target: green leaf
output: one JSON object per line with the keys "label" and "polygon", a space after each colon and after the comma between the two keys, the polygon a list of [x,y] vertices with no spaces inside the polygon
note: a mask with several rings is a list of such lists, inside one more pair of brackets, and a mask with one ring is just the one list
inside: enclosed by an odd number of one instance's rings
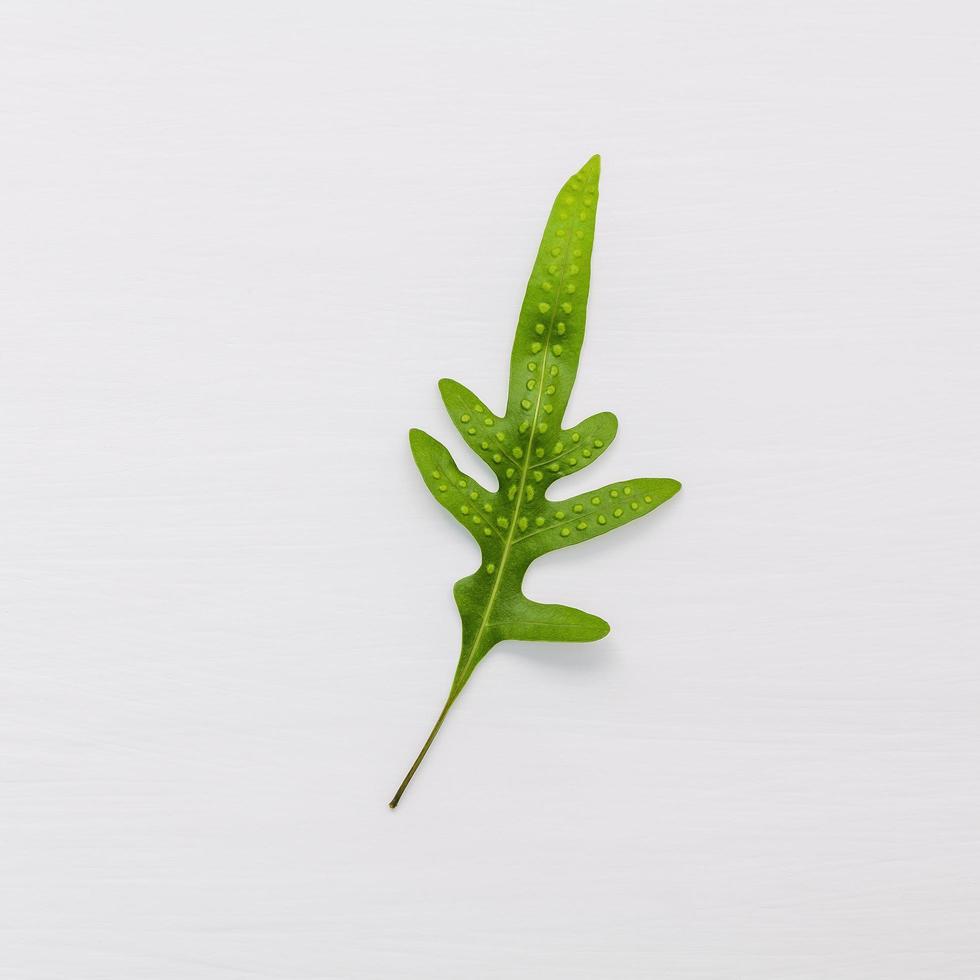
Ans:
{"label": "green leaf", "polygon": [[410,430],[410,448],[425,484],[439,503],[475,537],[481,551],[481,567],[453,587],[462,623],[462,649],[449,696],[433,730],[390,804],[394,808],[439,731],[449,709],[483,657],[502,640],[583,642],[601,639],[610,626],[598,617],[571,607],[536,603],[523,595],[522,583],[530,563],[545,554],[599,536],[649,513],[681,489],[676,479],[640,478],[613,484],[554,503],[545,494],[552,483],[591,464],[609,448],[619,426],[614,415],[605,411],[565,428],[563,418],[577,372],[584,336],[598,191],[599,157],[595,155],[562,187],[552,208],[522,304],[511,359],[506,414],[496,416],[485,402],[462,384],[445,378],[438,385],[448,413],[467,445],[490,467],[500,484],[493,492],[459,469],[446,447],[419,429]]}

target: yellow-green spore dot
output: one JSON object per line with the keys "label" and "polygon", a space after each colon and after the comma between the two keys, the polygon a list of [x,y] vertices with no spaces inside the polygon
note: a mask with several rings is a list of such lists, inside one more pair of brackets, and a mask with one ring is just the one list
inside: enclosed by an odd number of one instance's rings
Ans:
{"label": "yellow-green spore dot", "polygon": [[484,527],[483,530],[483,534],[486,536],[490,536],[494,533],[490,527]]}
{"label": "yellow-green spore dot", "polygon": [[433,478],[438,479],[440,479],[442,474],[439,470],[433,470],[431,474]]}
{"label": "yellow-green spore dot", "polygon": [[619,494],[618,490],[614,489],[610,491],[610,497],[612,498],[616,498],[620,495]]}
{"label": "yellow-green spore dot", "polygon": [[533,486],[528,485],[525,489],[525,497],[527,502],[530,503],[534,498],[535,494],[535,490]]}
{"label": "yellow-green spore dot", "polygon": [[476,413],[481,415],[485,413],[486,411],[485,407],[479,403],[474,406],[474,410]]}
{"label": "yellow-green spore dot", "polygon": [[523,450],[520,446],[516,446],[512,448],[512,453],[515,459],[521,459],[523,455]]}
{"label": "yellow-green spore dot", "polygon": [[531,353],[536,354],[540,352],[542,348],[542,344],[536,340],[530,347]]}
{"label": "yellow-green spore dot", "polygon": [[566,331],[566,324],[563,322],[558,322],[556,326],[556,330],[559,336],[563,336]]}
{"label": "yellow-green spore dot", "polygon": [[624,495],[628,496],[632,494],[632,488],[629,486],[624,486],[623,491]]}
{"label": "yellow-green spore dot", "polygon": [[553,286],[551,282],[546,280],[541,283],[541,287],[545,292],[549,292],[552,290]]}
{"label": "yellow-green spore dot", "polygon": [[488,417],[484,419],[484,425],[488,427],[492,427],[494,425],[494,421],[492,417],[488,416]]}
{"label": "yellow-green spore dot", "polygon": [[541,482],[544,475],[542,471],[538,470],[534,470],[532,476],[533,474],[533,479],[537,482]]}
{"label": "yellow-green spore dot", "polygon": [[544,433],[548,431],[548,426],[547,422],[541,421],[538,426],[538,430],[540,433]]}
{"label": "yellow-green spore dot", "polygon": [[478,495],[477,491],[472,491],[469,495],[471,500],[475,501],[477,500],[479,495]]}
{"label": "yellow-green spore dot", "polygon": [[556,520],[562,520],[566,516],[564,511],[559,510],[554,515]]}
{"label": "yellow-green spore dot", "polygon": [[530,361],[527,365],[527,369],[532,372],[537,371],[538,365],[536,361]]}
{"label": "yellow-green spore dot", "polygon": [[518,428],[520,433],[523,434],[530,428],[530,424],[527,420],[523,420],[520,424]]}
{"label": "yellow-green spore dot", "polygon": [[495,571],[495,566],[492,562],[486,565],[485,569],[488,574],[493,574]]}
{"label": "yellow-green spore dot", "polygon": [[557,388],[553,385],[548,385],[545,389],[546,394],[551,395],[555,394]]}
{"label": "yellow-green spore dot", "polygon": [[556,356],[561,356],[563,349],[561,345],[557,344],[552,346],[552,353]]}
{"label": "yellow-green spore dot", "polygon": [[487,504],[484,504],[482,509],[487,513],[492,513],[492,505],[489,503],[485,503]]}
{"label": "yellow-green spore dot", "polygon": [[591,503],[594,505],[598,505],[601,503],[601,499],[597,496],[591,498]]}
{"label": "yellow-green spore dot", "polygon": [[565,528],[562,528],[560,533],[562,537],[566,537],[570,535],[570,529],[567,527],[563,527]]}
{"label": "yellow-green spore dot", "polygon": [[647,504],[652,503],[652,498],[649,494],[644,496],[644,500]]}
{"label": "yellow-green spore dot", "polygon": [[588,528],[587,522],[583,521],[581,521],[575,526],[580,530],[584,530]]}
{"label": "yellow-green spore dot", "polygon": [[468,505],[463,505],[461,508],[461,512],[465,515],[470,513],[470,509]]}
{"label": "yellow-green spore dot", "polygon": [[522,399],[521,403],[521,407],[526,411],[531,409],[532,405],[531,401],[527,399]]}
{"label": "yellow-green spore dot", "polygon": [[604,442],[599,439],[595,439],[593,443],[594,448],[603,448]]}
{"label": "yellow-green spore dot", "polygon": [[550,311],[551,307],[549,303],[544,302],[540,302],[537,307],[540,313],[544,314]]}
{"label": "yellow-green spore dot", "polygon": [[639,509],[639,504],[635,501],[631,501],[629,507],[630,505],[631,510],[635,511]]}
{"label": "yellow-green spore dot", "polygon": [[502,528],[506,528],[510,525],[508,519],[504,516],[499,516],[496,521],[497,525]]}
{"label": "yellow-green spore dot", "polygon": [[539,527],[543,526],[545,523],[545,518],[540,516],[535,518],[535,525]]}
{"label": "yellow-green spore dot", "polygon": [[449,488],[446,484],[441,484],[438,488],[440,492],[447,492]]}
{"label": "yellow-green spore dot", "polygon": [[552,377],[557,377],[559,373],[559,369],[557,365],[552,365],[549,372]]}
{"label": "yellow-green spore dot", "polygon": [[561,304],[561,308],[565,314],[571,314],[573,307],[570,302],[567,301]]}
{"label": "yellow-green spore dot", "polygon": [[499,463],[503,461],[503,457],[501,453],[495,452],[492,456],[493,461]]}
{"label": "yellow-green spore dot", "polygon": [[603,525],[607,524],[607,519],[604,515],[600,514],[597,518],[598,524]]}
{"label": "yellow-green spore dot", "polygon": [[526,383],[526,388],[533,391],[536,386],[536,382],[534,378],[530,378]]}
{"label": "yellow-green spore dot", "polygon": [[620,518],[623,514],[623,508],[616,508],[613,512],[613,517]]}
{"label": "yellow-green spore dot", "polygon": [[477,429],[475,427],[471,426],[467,429],[467,433],[470,435],[474,435],[477,433]]}
{"label": "yellow-green spore dot", "polygon": [[582,456],[587,459],[592,456],[592,452],[589,448],[582,449]]}
{"label": "yellow-green spore dot", "polygon": [[518,519],[518,526],[521,532],[526,530],[528,526],[528,520],[525,516]]}
{"label": "yellow-green spore dot", "polygon": [[554,407],[551,403],[546,403],[543,407],[544,412],[549,415],[553,413]]}
{"label": "yellow-green spore dot", "polygon": [[573,432],[571,438],[572,442],[577,443],[580,441],[580,434],[577,432]]}
{"label": "yellow-green spore dot", "polygon": [[460,418],[463,423],[467,423],[470,422],[471,418],[470,414],[464,413]]}
{"label": "yellow-green spore dot", "polygon": [[498,431],[495,437],[499,442],[503,442],[506,438],[505,433]]}
{"label": "yellow-green spore dot", "polygon": [[581,513],[584,509],[583,504],[575,504],[572,509],[574,513]]}

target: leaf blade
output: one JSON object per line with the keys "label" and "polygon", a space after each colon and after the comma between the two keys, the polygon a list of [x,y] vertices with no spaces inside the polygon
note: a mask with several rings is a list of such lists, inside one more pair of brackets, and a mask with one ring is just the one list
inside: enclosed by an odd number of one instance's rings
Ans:
{"label": "leaf blade", "polygon": [[460,471],[447,447],[422,430],[413,427],[409,434],[411,452],[424,482],[435,500],[474,536],[482,549],[495,538],[499,540],[502,536],[495,524],[495,497],[475,479]]}
{"label": "leaf blade", "polygon": [[506,413],[498,418],[468,388],[447,378],[439,382],[440,392],[455,427],[472,450],[488,464],[500,483],[495,494],[461,471],[446,448],[419,429],[410,433],[413,455],[431,493],[477,540],[481,549],[481,568],[455,583],[453,591],[463,628],[460,656],[447,701],[425,744],[389,805],[395,807],[441,727],[449,709],[486,653],[501,640],[588,642],[605,636],[610,628],[603,619],[572,607],[538,603],[524,596],[522,584],[529,565],[542,555],[598,536],[648,514],[681,489],[677,480],[648,478],[619,482],[553,504],[544,493],[552,483],[593,463],[616,437],[619,422],[611,412],[600,412],[569,428],[562,420],[575,381],[584,338],[599,179],[599,159],[596,155],[565,183],[553,205],[526,290],[512,348]]}
{"label": "leaf blade", "polygon": [[510,454],[513,442],[513,435],[508,420],[500,418],[487,408],[486,404],[465,386],[451,379],[444,378],[439,381],[439,390],[448,415],[459,433],[468,446],[493,470],[500,480],[512,478],[514,473],[507,474],[508,469],[514,470],[519,464]]}
{"label": "leaf blade", "polygon": [[545,487],[567,475],[581,470],[597,460],[609,447],[616,435],[618,428],[618,419],[610,412],[602,412],[588,418],[570,429],[562,430],[555,442],[546,445],[545,452],[538,456],[539,450],[535,450],[535,458],[533,463],[532,478],[543,483]]}
{"label": "leaf blade", "polygon": [[489,625],[505,639],[527,641],[564,642],[592,642],[608,635],[609,625],[605,620],[576,608],[558,604],[541,604],[522,595],[507,606],[503,606]]}
{"label": "leaf blade", "polygon": [[[596,154],[562,186],[552,206],[527,286],[512,350],[507,415],[532,425],[543,426],[543,432],[558,430],[574,383],[585,331],[585,320],[590,283],[601,158]],[[534,404],[540,405],[542,418],[532,421],[530,415]]]}
{"label": "leaf blade", "polygon": [[677,493],[682,486],[678,481],[667,478],[642,478],[608,485],[549,505],[549,512],[539,517],[545,523],[530,529],[514,542],[513,547],[524,552],[529,562],[549,552],[600,536],[650,513]]}

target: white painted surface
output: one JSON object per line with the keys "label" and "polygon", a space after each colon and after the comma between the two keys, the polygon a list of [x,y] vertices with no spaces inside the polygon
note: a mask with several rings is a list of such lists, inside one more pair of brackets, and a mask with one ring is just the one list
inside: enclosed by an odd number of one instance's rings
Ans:
{"label": "white painted surface", "polygon": [[[980,976],[980,521],[978,6],[970,3],[446,3],[3,3],[0,36],[2,255],[0,398],[0,975],[6,980],[355,980],[394,977],[416,980],[974,980]],[[432,723],[455,667],[458,627],[449,587],[474,564],[470,541],[428,498],[411,465],[404,430],[419,424],[467,455],[442,416],[434,381],[452,375],[500,407],[516,309],[551,197],[563,179],[596,150],[605,158],[589,331],[572,413],[618,412],[619,444],[575,486],[633,475],[677,476],[686,489],[644,525],[541,562],[528,582],[535,597],[579,604],[612,622],[611,638],[592,647],[501,646],[482,664],[397,813],[385,805]]]}

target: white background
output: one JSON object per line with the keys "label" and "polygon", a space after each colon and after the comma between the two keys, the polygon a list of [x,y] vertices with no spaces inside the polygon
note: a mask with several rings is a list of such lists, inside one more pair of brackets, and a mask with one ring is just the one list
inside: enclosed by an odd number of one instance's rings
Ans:
{"label": "white background", "polygon": [[[459,980],[974,980],[980,976],[980,466],[978,462],[980,263],[980,10],[974,2],[410,3],[49,3],[3,2],[0,41],[2,252],[0,414],[0,975],[6,980]],[[550,202],[562,181],[595,151],[604,159],[588,338],[569,419],[609,409],[621,417],[618,445],[564,491],[640,474],[680,478],[684,491],[641,525],[539,562],[527,581],[534,598],[577,604],[610,620],[612,635],[594,646],[502,645],[481,665],[397,812],[385,806],[443,703],[459,649],[451,583],[476,567],[473,543],[429,498],[410,461],[405,430],[415,424],[448,441],[466,469],[481,472],[445,420],[434,383],[455,376],[500,409],[517,308]]]}

